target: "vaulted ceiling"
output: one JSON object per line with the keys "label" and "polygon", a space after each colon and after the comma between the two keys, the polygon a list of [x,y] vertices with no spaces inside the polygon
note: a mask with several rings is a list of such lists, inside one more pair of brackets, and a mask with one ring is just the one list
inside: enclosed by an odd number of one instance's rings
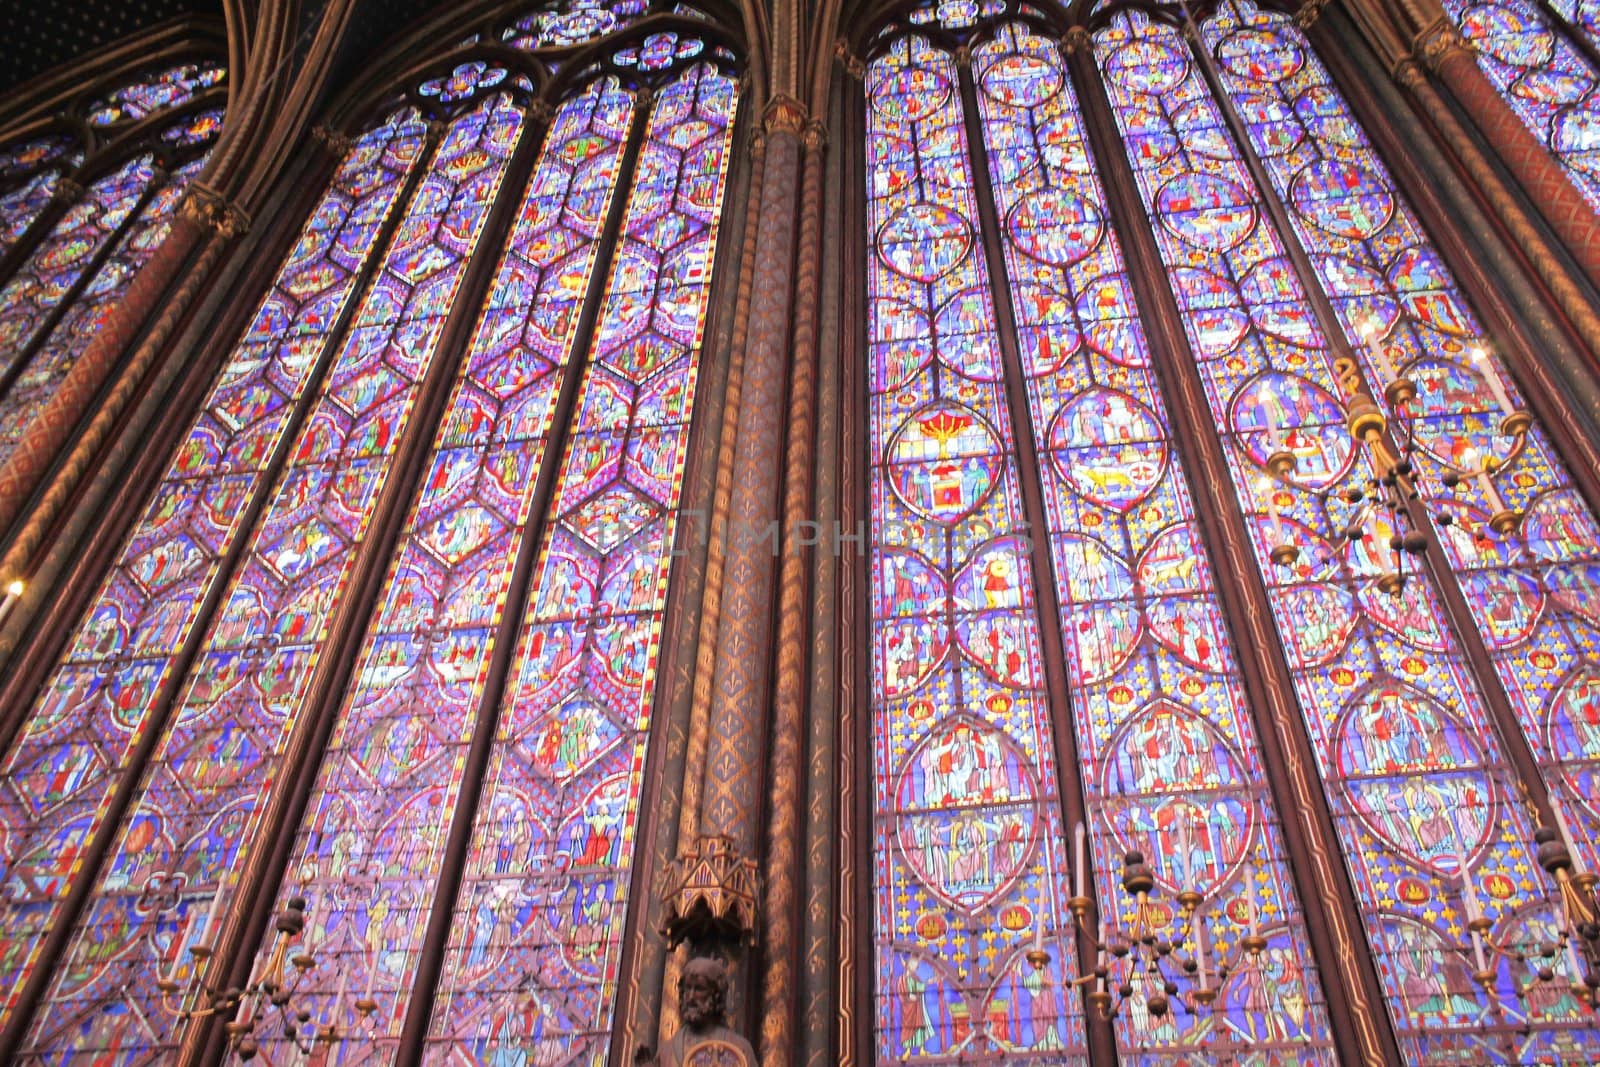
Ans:
{"label": "vaulted ceiling", "polygon": [[144,29],[177,16],[210,13],[221,19],[221,0],[24,0],[20,2],[0,3],[0,92],[40,74],[65,64],[94,49],[119,41]]}

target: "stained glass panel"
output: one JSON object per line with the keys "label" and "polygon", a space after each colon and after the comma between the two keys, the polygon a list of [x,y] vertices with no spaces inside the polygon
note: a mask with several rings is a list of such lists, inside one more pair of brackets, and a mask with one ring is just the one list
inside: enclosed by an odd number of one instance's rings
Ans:
{"label": "stained glass panel", "polygon": [[64,137],[47,137],[24,143],[0,153],[0,187],[9,187],[0,197],[0,258],[6,254],[45,208],[57,191],[62,177],[81,161],[81,153],[74,148],[72,141]]}
{"label": "stained glass panel", "polygon": [[[1119,885],[1123,855],[1136,848],[1149,858],[1168,906],[1181,888],[1199,891],[1210,988],[1222,963],[1233,970],[1212,1012],[1175,1009],[1160,1018],[1144,1009],[1152,980],[1142,971],[1114,962],[1112,982],[1132,984],[1133,1001],[1118,1021],[1124,1063],[1177,1063],[1170,1050],[1203,1042],[1218,1056],[1293,1055],[1298,1064],[1333,1064],[1327,1018],[1238,669],[1195,522],[1194,508],[1167,429],[1170,421],[1150,367],[1150,353],[1058,46],[1013,25],[975,52],[973,67],[1021,352],[1072,689],[1073,715],[1091,819],[1098,897],[1113,926],[1131,927],[1131,900]],[[1238,947],[1253,925],[1268,936],[1268,948],[1258,960]],[[1194,957],[1202,945],[1193,934],[1186,950]]]}
{"label": "stained glass panel", "polygon": [[203,155],[177,170],[146,202],[136,218],[128,225],[86,286],[68,308],[17,377],[9,392],[0,397],[0,466],[10,458],[33,419],[39,414],[120,300],[127,285],[164,240],[189,182],[201,172],[208,159]]}
{"label": "stained glass panel", "polygon": [[91,126],[104,127],[140,120],[160,111],[179,107],[212,86],[221,85],[227,74],[222,67],[209,63],[193,63],[179,65],[114,90],[89,106],[86,118]]}
{"label": "stained glass panel", "polygon": [[1444,0],[1444,5],[1466,39],[1476,47],[1479,66],[1538,139],[1560,159],[1573,182],[1595,208],[1600,209],[1600,72],[1552,23],[1536,0],[1491,0],[1477,4],[1466,0]]}
{"label": "stained glass panel", "polygon": [[[1262,215],[1260,196],[1179,32],[1129,13],[1096,36],[1096,53],[1155,233],[1227,452],[1240,504],[1253,516],[1254,541],[1354,884],[1406,1056],[1411,1062],[1521,1062],[1511,1048],[1522,1020],[1508,1014],[1516,1000],[1486,998],[1472,979],[1464,921],[1469,907],[1502,921],[1532,865],[1530,819],[1509,776],[1485,710],[1431,583],[1414,576],[1397,597],[1377,588],[1388,564],[1387,529],[1354,545],[1329,538],[1348,524],[1353,507],[1340,492],[1371,475],[1365,457],[1350,448],[1328,346],[1278,235]],[[1367,227],[1393,209],[1381,196],[1346,218],[1334,207],[1325,214],[1334,226]],[[1280,443],[1301,461],[1285,481],[1264,478],[1265,456]],[[1287,567],[1269,562],[1269,550],[1282,540],[1297,543],[1300,559]],[[1553,1031],[1539,1030],[1527,1048],[1547,1047]]]}
{"label": "stained glass panel", "polygon": [[[874,895],[876,902],[876,1045],[880,1057],[901,1062],[1085,1062],[1082,998],[1067,985],[1077,971],[1066,901],[1072,895],[1036,613],[1038,608],[986,264],[983,259],[954,59],[919,37],[902,37],[868,70],[869,375],[872,529]],[[1023,958],[1036,938],[1050,950],[1051,963],[1037,970]]]}
{"label": "stained glass panel", "polygon": [[[241,528],[241,519],[279,451],[284,428],[351,293],[356,271],[420,149],[423,125],[415,114],[405,114],[360,138],[345,160],[188,432],[63,661],[52,674],[18,743],[0,768],[0,930],[0,971],[14,977],[0,1004],[6,1014],[33,964],[39,938],[59,905],[120,769],[143,733],[151,706],[171,683],[172,668]],[[210,895],[150,896],[128,926],[94,928],[104,939],[103,961],[134,945],[171,948],[165,970],[182,975],[186,947],[207,935],[194,921],[211,903]],[[129,1031],[152,1005],[114,998],[100,1012],[79,1018],[74,1042],[103,1051],[142,1041]],[[124,845],[159,844],[165,875],[150,884],[157,889],[188,885],[185,867],[200,858],[171,854],[172,843],[148,823]],[[63,973],[59,990],[64,997],[105,976],[97,965]],[[200,752],[245,759],[242,736],[219,735]]]}
{"label": "stained glass panel", "polygon": [[9,384],[21,370],[57,310],[125,220],[137,210],[157,175],[152,157],[141,154],[90,184],[81,198],[69,209],[0,291],[0,379]]}
{"label": "stained glass panel", "polygon": [[[1594,803],[1600,766],[1600,672],[1595,667],[1600,600],[1600,524],[1579,497],[1547,437],[1535,427],[1522,447],[1500,432],[1501,420],[1519,400],[1514,388],[1489,362],[1483,329],[1318,60],[1285,18],[1239,3],[1209,25],[1225,81],[1249,117],[1250,134],[1280,196],[1292,205],[1293,226],[1318,266],[1321,284],[1363,358],[1368,379],[1385,386],[1403,372],[1417,382],[1415,466],[1433,510],[1457,519],[1439,531],[1478,627],[1564,818],[1575,854],[1585,869],[1600,869]],[[1488,519],[1510,507],[1529,513],[1521,536],[1495,534]],[[1583,1017],[1569,997],[1562,1020],[1571,1023]],[[1455,491],[1443,483],[1451,472],[1466,479]],[[1491,456],[1495,472],[1474,477]],[[1373,345],[1362,344],[1363,330],[1376,334]],[[1504,973],[1503,992],[1520,976]],[[1519,1052],[1532,1061],[1538,1044]]]}
{"label": "stained glass panel", "polygon": [[[523,126],[523,113],[509,98],[496,95],[451,122],[403,218],[292,450],[185,684],[175,720],[152,756],[130,814],[67,956],[66,976],[98,959],[105,946],[127,937],[146,942],[83,981],[64,976],[34,1026],[35,1049],[42,1053],[85,1046],[70,1026],[110,997],[161,1019],[133,1040],[167,1046],[181,1034],[181,1026],[141,1000],[156,995],[147,977],[202,932],[201,914],[230,893],[247,850],[263,833],[260,821],[308,693],[333,614],[338,607],[439,343],[439,338]],[[143,888],[151,877],[181,870],[186,891],[152,914]]]}
{"label": "stained glass panel", "polygon": [[[357,658],[358,672],[335,726],[280,895],[306,897],[309,919],[303,943],[320,961],[300,987],[302,1000],[317,1016],[386,1046],[396,1037],[405,1013],[450,825],[515,562],[527,531],[546,446],[617,177],[633,109],[632,95],[608,79],[571,98],[553,120],[434,445],[423,487],[401,534],[381,604]],[[281,1040],[263,1044],[262,1062],[297,1062],[298,1054]],[[370,1022],[362,1023],[350,1005],[358,995],[379,1005]]]}
{"label": "stained glass panel", "polygon": [[699,66],[657,91],[598,324],[536,563],[459,894],[430,1031],[434,1058],[463,1062],[601,1064],[608,1044],[633,861],[633,849],[674,536],[738,85],[708,66]]}

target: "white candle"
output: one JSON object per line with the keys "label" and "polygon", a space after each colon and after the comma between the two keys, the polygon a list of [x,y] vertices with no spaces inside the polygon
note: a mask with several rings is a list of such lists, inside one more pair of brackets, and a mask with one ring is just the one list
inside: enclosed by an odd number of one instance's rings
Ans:
{"label": "white candle", "polygon": [[1248,911],[1248,924],[1250,936],[1258,938],[1260,934],[1258,910],[1252,898],[1246,897],[1246,904]]}
{"label": "white candle", "polygon": [[1201,916],[1197,913],[1194,919],[1196,930],[1196,950],[1198,970],[1198,981],[1200,990],[1204,991],[1207,987],[1208,973],[1207,946],[1206,942],[1207,936],[1206,926]]}
{"label": "white candle", "polygon": [[1488,472],[1479,470],[1476,477],[1480,488],[1490,506],[1491,514],[1497,513],[1507,510],[1504,501],[1493,482]]}
{"label": "white candle", "polygon": [[1266,509],[1272,532],[1274,544],[1286,544],[1286,539],[1281,514],[1275,498],[1276,494],[1276,487],[1270,479],[1261,478],[1258,483],[1258,489],[1265,497]]}
{"label": "white candle", "polygon": [[1474,367],[1484,379],[1496,403],[1500,408],[1502,415],[1509,416],[1515,409],[1507,392],[1494,361],[1482,345],[1474,345],[1470,351]]}
{"label": "white candle", "polygon": [[1107,938],[1106,920],[1102,914],[1099,918],[1097,930],[1097,943],[1098,947],[1096,967],[1096,991],[1104,993],[1106,984],[1106,980],[1101,972],[1105,972],[1108,967]]}
{"label": "white candle", "polygon": [[1384,384],[1396,380],[1398,376],[1395,365],[1389,357],[1388,350],[1381,340],[1381,328],[1377,316],[1372,316],[1366,320],[1360,330],[1375,372]]}
{"label": "white candle", "polygon": [[340,968],[339,981],[329,1013],[328,1020],[331,1025],[336,1025],[342,1021],[344,1000],[347,992],[348,980],[348,969],[342,965]]}
{"label": "white candle", "polygon": [[205,922],[197,943],[215,947],[210,945],[211,940],[214,936],[214,927],[219,917],[221,901],[221,887],[218,886],[212,898]]}
{"label": "white candle", "polygon": [[1087,846],[1085,824],[1080,820],[1075,827],[1075,855],[1076,859],[1075,880],[1075,895],[1080,898],[1086,898]]}

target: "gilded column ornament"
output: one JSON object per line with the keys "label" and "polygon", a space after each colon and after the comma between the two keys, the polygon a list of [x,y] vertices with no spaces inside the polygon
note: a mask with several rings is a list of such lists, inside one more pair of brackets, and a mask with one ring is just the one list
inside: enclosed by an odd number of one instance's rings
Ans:
{"label": "gilded column ornament", "polygon": [[179,208],[179,216],[226,239],[236,237],[248,231],[251,221],[249,214],[242,207],[213,188],[195,180],[189,186]]}
{"label": "gilded column ornament", "polygon": [[1063,44],[1069,56],[1077,54],[1081,50],[1086,52],[1092,48],[1092,38],[1087,28],[1081,25],[1074,25],[1067,30],[1062,39]]}
{"label": "gilded column ornament", "polygon": [[846,40],[841,37],[835,44],[834,55],[849,76],[858,81],[864,80],[866,70],[864,62],[852,53]]}
{"label": "gilded column ornament", "polygon": [[63,205],[70,205],[79,201],[85,193],[85,187],[80,183],[68,178],[60,178],[56,184],[51,199],[56,202]]}
{"label": "gilded column ornament", "polygon": [[1297,25],[1302,29],[1308,29],[1315,23],[1330,0],[1305,0],[1295,14],[1294,19]]}
{"label": "gilded column ornament", "polygon": [[686,942],[696,945],[731,947],[755,941],[757,930],[757,905],[760,889],[760,877],[755,860],[742,855],[732,837],[714,834],[697,837],[662,874],[659,894],[663,909],[662,932],[671,948]]}
{"label": "gilded column ornament", "polygon": [[350,151],[354,144],[354,140],[345,133],[325,124],[319,124],[311,130],[313,140],[335,156],[341,158]]}

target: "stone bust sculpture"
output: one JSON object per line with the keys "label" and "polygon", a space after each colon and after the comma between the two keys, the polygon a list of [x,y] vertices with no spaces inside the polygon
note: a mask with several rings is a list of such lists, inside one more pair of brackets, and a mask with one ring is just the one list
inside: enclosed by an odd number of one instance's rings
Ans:
{"label": "stone bust sculpture", "polygon": [[678,985],[681,1027],[662,1047],[655,1061],[660,1067],[755,1067],[756,1059],[752,1047],[744,1038],[726,1025],[724,1013],[729,981],[724,965],[716,959],[700,957],[691,960],[684,968]]}

